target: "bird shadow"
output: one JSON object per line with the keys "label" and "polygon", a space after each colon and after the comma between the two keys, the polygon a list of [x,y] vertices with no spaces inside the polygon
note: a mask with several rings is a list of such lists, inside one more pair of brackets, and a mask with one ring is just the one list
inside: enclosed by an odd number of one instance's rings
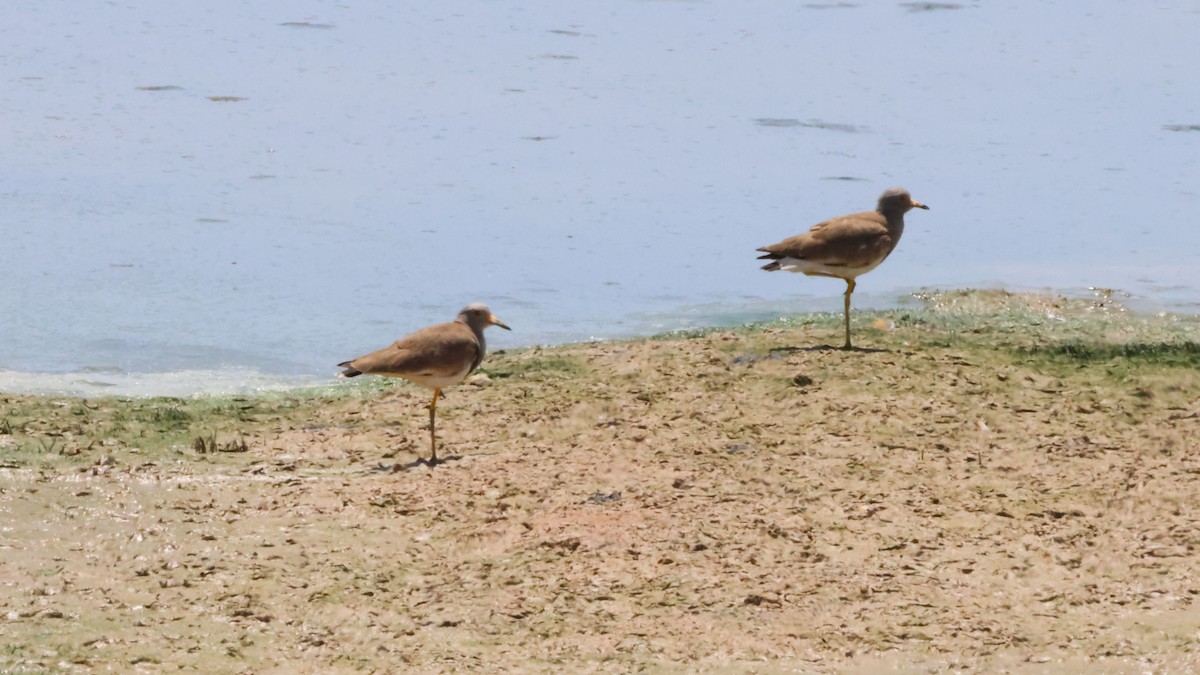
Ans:
{"label": "bird shadow", "polygon": [[843,352],[847,351],[859,353],[890,353],[892,350],[877,348],[861,347],[853,346],[848,349],[840,346],[826,345],[818,345],[802,347],[791,346],[785,347],[775,347],[768,350],[772,353],[779,352]]}
{"label": "bird shadow", "polygon": [[453,462],[462,460],[464,456],[458,455],[449,455],[440,457],[435,461],[433,461],[420,457],[410,462],[404,463],[397,463],[390,465],[380,463],[373,469],[377,472],[384,473],[395,473],[417,468],[421,466],[425,466],[433,469],[448,462]]}

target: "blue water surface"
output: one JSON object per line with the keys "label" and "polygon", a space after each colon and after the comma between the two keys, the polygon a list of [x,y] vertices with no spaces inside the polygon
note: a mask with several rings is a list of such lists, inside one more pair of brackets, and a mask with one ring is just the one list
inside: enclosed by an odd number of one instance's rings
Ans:
{"label": "blue water surface", "polygon": [[904,239],[887,263],[859,281],[855,307],[889,307],[920,288],[979,286],[1083,292],[1090,286],[1123,289],[1145,310],[1199,313],[1200,165],[1199,9],[1194,2],[882,3],[634,0],[291,3],[11,0],[0,23],[0,132],[0,391],[148,394],[246,390],[327,381],[337,362],[376,348],[421,326],[449,319],[468,302],[484,301],[515,330],[490,336],[493,348],[646,334],[685,327],[767,319],[792,312],[841,311],[841,281],[759,272],[754,250],[832,216],[871,208],[884,188],[901,184],[933,209],[910,214]]}

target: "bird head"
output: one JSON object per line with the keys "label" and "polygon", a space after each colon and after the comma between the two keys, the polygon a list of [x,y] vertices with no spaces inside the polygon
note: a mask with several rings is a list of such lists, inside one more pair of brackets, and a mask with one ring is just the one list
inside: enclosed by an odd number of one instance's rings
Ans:
{"label": "bird head", "polygon": [[463,308],[459,313],[457,319],[465,323],[473,329],[480,330],[492,325],[511,331],[511,328],[492,314],[491,310],[485,305],[481,303],[474,303]]}

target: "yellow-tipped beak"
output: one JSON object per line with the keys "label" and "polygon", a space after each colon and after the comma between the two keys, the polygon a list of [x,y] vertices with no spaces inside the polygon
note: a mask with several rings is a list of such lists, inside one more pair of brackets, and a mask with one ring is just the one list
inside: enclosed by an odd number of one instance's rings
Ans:
{"label": "yellow-tipped beak", "polygon": [[489,323],[504,329],[511,331],[511,328],[503,322],[493,315],[489,315]]}

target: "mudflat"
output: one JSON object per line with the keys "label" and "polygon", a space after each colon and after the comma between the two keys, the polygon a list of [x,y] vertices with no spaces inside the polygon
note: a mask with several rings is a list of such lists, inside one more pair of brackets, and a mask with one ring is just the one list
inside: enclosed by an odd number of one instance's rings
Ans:
{"label": "mudflat", "polygon": [[449,392],[439,407],[439,454],[450,459],[433,469],[413,462],[428,453],[426,390],[398,382],[346,382],[326,389],[230,398],[81,399],[0,395],[0,670],[7,672],[388,672],[440,670],[614,672],[1183,672],[1200,667],[1200,321],[1193,317],[1131,315],[1113,299],[960,291],[930,294],[924,307],[854,315],[856,351],[840,351],[840,315],[800,316],[765,325],[628,341],[534,348],[489,355],[479,376]]}

